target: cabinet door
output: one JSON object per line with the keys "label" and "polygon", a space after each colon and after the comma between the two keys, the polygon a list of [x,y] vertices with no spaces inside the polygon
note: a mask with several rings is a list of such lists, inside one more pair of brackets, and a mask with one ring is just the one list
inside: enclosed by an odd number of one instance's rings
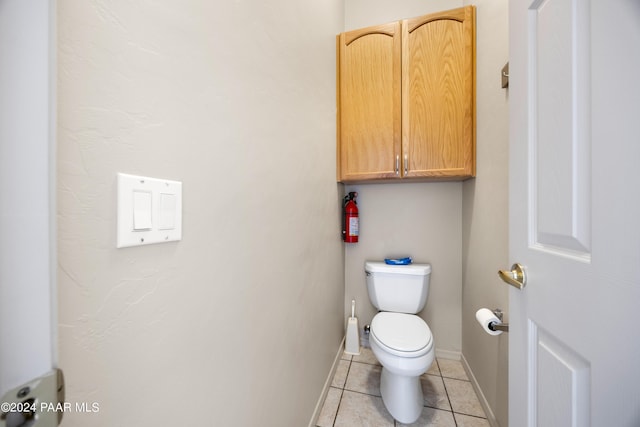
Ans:
{"label": "cabinet door", "polygon": [[339,69],[338,90],[338,181],[352,181],[398,177],[401,158],[401,94],[400,84],[401,64],[400,21],[389,24],[367,28],[344,33],[338,36],[338,65]]}
{"label": "cabinet door", "polygon": [[402,21],[402,100],[403,108],[402,125],[403,175],[409,177],[424,177],[448,179],[472,177],[475,173],[475,129],[474,124],[475,110],[474,80],[475,72],[475,33],[474,29],[475,9],[470,7],[461,8]]}

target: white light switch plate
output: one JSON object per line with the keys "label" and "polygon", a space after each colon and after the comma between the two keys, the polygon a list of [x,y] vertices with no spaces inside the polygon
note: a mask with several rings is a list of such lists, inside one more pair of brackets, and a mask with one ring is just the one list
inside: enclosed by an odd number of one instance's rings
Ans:
{"label": "white light switch plate", "polygon": [[[182,234],[182,182],[176,181],[124,174],[118,172],[117,221],[117,248],[168,242],[181,240]],[[151,203],[150,220],[148,216],[148,198],[139,196],[148,192],[151,196]],[[138,224],[133,223],[135,218]]]}

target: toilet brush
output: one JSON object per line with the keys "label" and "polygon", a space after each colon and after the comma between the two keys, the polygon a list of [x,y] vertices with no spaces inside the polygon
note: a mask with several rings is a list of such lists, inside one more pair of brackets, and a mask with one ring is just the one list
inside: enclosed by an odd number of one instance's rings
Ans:
{"label": "toilet brush", "polygon": [[358,321],[355,315],[355,300],[352,300],[352,310],[351,317],[348,319],[346,335],[345,354],[354,355],[360,355],[360,345],[359,336]]}

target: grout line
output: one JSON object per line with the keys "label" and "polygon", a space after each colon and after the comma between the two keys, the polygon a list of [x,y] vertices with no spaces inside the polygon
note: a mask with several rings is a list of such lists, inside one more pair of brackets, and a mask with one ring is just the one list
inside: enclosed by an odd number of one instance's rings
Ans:
{"label": "grout line", "polygon": [[377,363],[371,363],[363,361],[355,361],[355,360],[352,362],[357,363],[372,366],[382,366],[381,364]]}
{"label": "grout line", "polygon": [[344,389],[341,389],[340,396],[336,410],[336,412],[332,423],[332,427],[335,427],[335,422],[336,424],[338,414],[343,396],[344,392]]}
{"label": "grout line", "polygon": [[342,402],[342,398],[343,398],[346,385],[352,362],[353,362],[353,358],[351,355],[351,358],[347,360],[348,362],[348,366],[344,381],[344,383],[341,388],[340,397],[336,411],[334,419],[331,427],[335,427],[335,423],[336,423],[340,407]]}
{"label": "grout line", "polygon": [[445,378],[453,380],[468,382],[472,382],[468,379],[463,379],[454,377],[446,376],[442,376],[442,378]]}
{"label": "grout line", "polygon": [[471,417],[479,419],[487,420],[488,421],[486,417],[481,417],[476,415],[468,414],[460,412],[453,412],[456,414],[465,415],[463,416]]}
{"label": "grout line", "polygon": [[[441,370],[440,366],[438,362],[438,366],[444,387],[447,398],[448,401],[451,409],[452,417],[453,417],[455,426],[458,427],[457,421],[455,416],[454,413],[452,402],[447,389],[446,383],[443,378],[447,378],[449,377],[444,377],[442,373],[442,368]],[[436,361],[437,363],[437,358]]]}
{"label": "grout line", "polygon": [[454,420],[456,424],[456,427],[458,426],[456,416],[455,418],[455,414],[462,415],[466,417],[477,418],[475,419],[484,420],[488,422],[489,422],[487,418],[485,417],[481,417],[476,415],[468,414],[461,412],[453,412],[454,416]]}
{"label": "grout line", "polygon": [[344,391],[349,391],[350,393],[354,393],[366,396],[369,396],[379,398],[381,399],[381,396],[367,393],[359,391],[348,389],[345,388]]}
{"label": "grout line", "polygon": [[353,360],[350,360],[349,363],[345,377],[343,387],[343,391],[346,387],[346,386],[351,368],[353,363]]}
{"label": "grout line", "polygon": [[[460,415],[470,416],[478,418],[485,419],[488,421],[488,416],[487,418],[484,408],[482,408],[484,414],[486,415],[484,417],[479,416],[462,412],[457,411],[452,411],[455,413],[462,414]],[[469,382],[470,384],[470,381],[462,380],[455,378],[444,377],[450,380],[456,381]],[[474,396],[479,399],[475,389],[473,389]],[[446,382],[443,381],[445,385],[445,391],[446,389]],[[449,398],[448,394],[448,390],[447,395]],[[452,405],[452,410],[453,410],[453,406]],[[450,403],[451,405],[451,401],[450,399]]]}

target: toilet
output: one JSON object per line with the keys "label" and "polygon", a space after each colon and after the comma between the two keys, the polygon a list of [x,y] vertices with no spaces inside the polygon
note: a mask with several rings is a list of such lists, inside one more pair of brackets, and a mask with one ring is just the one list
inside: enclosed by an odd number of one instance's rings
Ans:
{"label": "toilet", "polygon": [[430,264],[388,265],[383,262],[366,261],[365,269],[368,294],[372,303],[379,311],[371,321],[369,339],[371,349],[382,366],[380,389],[384,404],[393,418],[402,423],[411,424],[418,419],[424,406],[422,389],[420,383],[420,376],[428,370],[435,358],[435,348],[431,332],[425,321],[415,314],[424,309],[427,299],[431,269]]}

